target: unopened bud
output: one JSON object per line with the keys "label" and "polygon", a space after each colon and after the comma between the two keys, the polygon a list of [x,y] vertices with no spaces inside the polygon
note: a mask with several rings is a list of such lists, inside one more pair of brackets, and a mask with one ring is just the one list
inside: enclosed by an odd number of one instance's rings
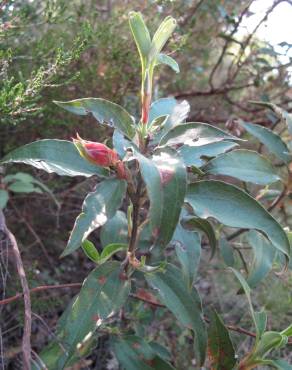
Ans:
{"label": "unopened bud", "polygon": [[101,143],[88,141],[84,140],[77,134],[77,139],[73,139],[74,144],[79,151],[80,155],[92,163],[104,167],[115,167],[119,161],[118,155],[116,151],[111,149],[105,145]]}

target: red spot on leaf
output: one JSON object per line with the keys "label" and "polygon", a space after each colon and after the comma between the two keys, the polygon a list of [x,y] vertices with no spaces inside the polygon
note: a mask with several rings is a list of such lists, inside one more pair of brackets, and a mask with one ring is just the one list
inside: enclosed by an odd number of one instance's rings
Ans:
{"label": "red spot on leaf", "polygon": [[140,343],[136,342],[135,341],[132,345],[133,348],[136,349],[140,348],[141,347]]}
{"label": "red spot on leaf", "polygon": [[96,322],[100,319],[99,315],[93,315],[92,318],[93,321]]}
{"label": "red spot on leaf", "polygon": [[168,184],[170,182],[174,175],[174,171],[172,169],[164,168],[160,168],[159,170],[162,186],[164,186]]}
{"label": "red spot on leaf", "polygon": [[101,284],[104,284],[106,281],[107,280],[106,277],[102,276],[98,278],[98,282]]}

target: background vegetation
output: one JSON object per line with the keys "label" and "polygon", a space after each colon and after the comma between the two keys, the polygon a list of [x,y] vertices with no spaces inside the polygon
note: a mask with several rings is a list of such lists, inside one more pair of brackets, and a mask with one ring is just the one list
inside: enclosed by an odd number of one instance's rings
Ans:
{"label": "background vegetation", "polygon": [[[138,58],[132,57],[136,50],[129,31],[127,14],[131,10],[141,10],[151,30],[155,29],[163,17],[170,14],[178,20],[178,29],[167,47],[168,54],[173,55],[180,65],[181,73],[176,75],[165,66],[156,82],[155,99],[167,95],[188,100],[191,106],[189,120],[206,122],[230,131],[234,135],[244,137],[245,133],[237,121],[242,120],[275,129],[280,134],[284,126],[271,112],[260,106],[250,105],[249,100],[271,101],[291,112],[292,93],[289,72],[292,62],[289,58],[285,58],[272,46],[258,39],[254,33],[243,34],[240,27],[242,20],[250,15],[251,0],[138,1],[48,0],[9,0],[0,2],[0,157],[19,146],[41,138],[59,138],[70,139],[78,131],[81,137],[102,142],[106,140],[107,128],[98,126],[92,117],[79,118],[63,111],[53,104],[53,100],[67,100],[83,97],[102,97],[121,104],[134,114],[139,102],[140,79]],[[69,178],[55,180],[57,176],[20,166],[11,168],[1,168],[0,190],[8,190],[9,199],[0,198],[5,211],[6,222],[14,233],[20,246],[30,287],[81,282],[93,266],[80,251],[60,261],[59,256],[65,247],[74,219],[78,215],[84,194],[94,186],[92,180]],[[226,314],[225,321],[249,329],[249,323],[244,296],[234,296],[235,283],[232,277],[222,273],[223,261],[219,253],[211,264],[204,252],[196,284],[206,305],[213,305]],[[133,301],[137,330],[142,330],[139,323],[148,323],[148,331],[142,334],[165,344],[177,354],[173,361],[178,369],[191,369],[193,354],[187,331],[181,333],[174,323],[171,315],[157,316],[155,308]],[[286,275],[270,274],[254,291],[255,307],[265,307],[270,314],[269,328],[285,327],[292,322],[291,299],[292,277],[289,271]],[[35,351],[43,347],[53,335],[52,330],[60,314],[74,293],[74,288],[41,292],[33,295],[33,327],[32,344]],[[19,300],[0,307],[1,321],[0,364],[7,369],[22,369],[20,359],[23,303]],[[11,255],[6,244],[0,240],[2,299],[15,295],[20,289]],[[73,369],[118,369],[117,364],[107,349],[107,335],[99,337],[94,355]],[[283,196],[274,208],[276,217],[289,228],[291,221],[291,203],[289,181]],[[19,186],[7,189],[6,176],[20,171],[32,175],[34,180],[22,177]],[[248,269],[252,267],[253,260],[249,249],[238,249],[235,242],[233,258],[237,261],[245,260]],[[261,22],[283,1],[279,0],[273,3]],[[248,335],[239,349],[243,352],[251,345]],[[249,141],[246,146],[264,151],[255,141]],[[288,346],[282,354],[288,361],[292,361]],[[282,53],[286,54],[292,45],[283,43]],[[283,136],[289,147],[291,138]],[[97,232],[94,237],[97,244],[100,238]],[[239,337],[235,331],[234,336],[235,343]],[[275,186],[274,192],[281,191]]]}

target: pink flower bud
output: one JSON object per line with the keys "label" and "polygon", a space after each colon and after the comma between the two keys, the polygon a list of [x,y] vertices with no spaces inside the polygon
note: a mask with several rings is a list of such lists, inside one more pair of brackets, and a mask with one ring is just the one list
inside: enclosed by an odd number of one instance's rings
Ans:
{"label": "pink flower bud", "polygon": [[77,139],[73,139],[74,144],[79,151],[80,155],[92,163],[104,167],[111,167],[109,166],[115,167],[119,159],[118,155],[116,151],[109,148],[105,145],[101,143],[88,141],[84,140],[77,134]]}

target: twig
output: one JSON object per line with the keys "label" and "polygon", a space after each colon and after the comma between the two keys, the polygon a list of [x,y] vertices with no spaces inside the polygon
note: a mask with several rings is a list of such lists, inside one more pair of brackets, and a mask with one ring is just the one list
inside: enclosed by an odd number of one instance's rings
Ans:
{"label": "twig", "polygon": [[24,268],[17,242],[14,236],[8,228],[7,228],[2,210],[0,208],[0,229],[6,236],[9,239],[15,259],[17,270],[21,284],[23,292],[24,304],[24,328],[22,341],[23,363],[23,370],[31,370],[31,344],[30,340],[31,336],[31,324],[32,320],[31,315],[31,308],[30,293],[26,277]]}
{"label": "twig", "polygon": [[[70,284],[54,285],[45,286],[41,286],[31,289],[30,292],[31,293],[39,291],[42,291],[50,289],[68,288],[77,287],[81,287],[83,283],[74,283]],[[139,300],[156,307],[162,308],[166,308],[166,306],[162,303],[151,300],[132,293],[130,293],[130,297]],[[240,327],[237,327],[233,325],[226,325],[226,326],[229,330],[244,334],[251,337],[256,337],[256,334],[245,329]],[[23,294],[19,294],[4,300],[0,301],[0,305],[10,303],[21,298]],[[288,344],[292,344],[292,338],[290,338],[288,342]],[[205,317],[204,316],[204,320],[208,323],[209,319]]]}
{"label": "twig", "polygon": [[185,17],[180,23],[180,26],[185,26],[189,21],[193,17],[205,0],[201,0],[191,8],[188,10],[188,14]]}
{"label": "twig", "polygon": [[[53,285],[49,285],[39,286],[30,290],[30,294],[33,293],[39,292],[40,291],[44,291],[52,289],[74,288],[75,288],[83,286],[82,285],[82,283],[69,283],[67,284]],[[23,293],[17,293],[15,296],[9,297],[0,301],[0,306],[8,304],[20,299],[23,297]]]}
{"label": "twig", "polygon": [[177,99],[181,99],[189,97],[207,96],[218,95],[224,95],[230,91],[239,90],[254,86],[254,82],[250,82],[252,83],[247,83],[242,85],[234,86],[225,86],[224,88],[212,89],[211,89],[207,91],[191,91],[183,93],[179,93],[175,95],[176,100]]}

